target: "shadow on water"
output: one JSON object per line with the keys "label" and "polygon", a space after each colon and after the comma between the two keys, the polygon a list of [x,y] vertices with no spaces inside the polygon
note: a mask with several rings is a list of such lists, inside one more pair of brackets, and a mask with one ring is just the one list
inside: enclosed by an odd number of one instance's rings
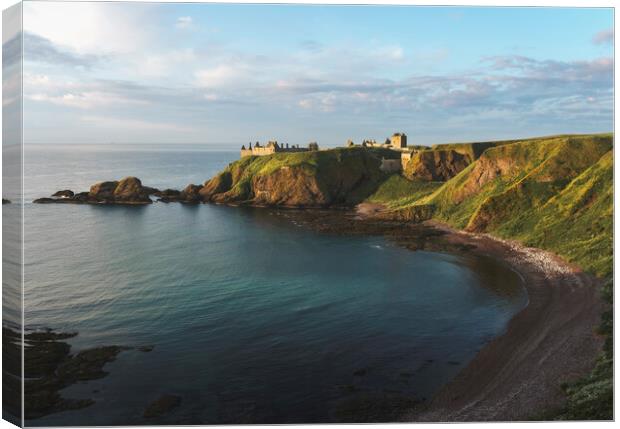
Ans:
{"label": "shadow on water", "polygon": [[[123,353],[107,369],[111,375],[96,382],[77,384],[67,390],[68,397],[95,399],[95,403],[83,410],[54,414],[29,422],[33,425],[108,424],[295,423],[392,421],[454,376],[490,338],[498,334],[522,297],[518,275],[496,261],[470,254],[465,248],[453,247],[433,228],[409,227],[399,223],[361,221],[351,211],[299,210],[155,203],[148,206],[32,207],[32,222],[39,221],[39,229],[30,238],[39,254],[31,256],[33,263],[31,285],[36,288],[40,306],[33,305],[31,321],[54,321],[65,330],[77,330],[80,335],[71,341],[76,351],[97,344],[154,344],[151,354]],[[145,421],[142,414],[146,405],[161,395],[179,395],[183,402],[168,414]],[[59,235],[49,229],[49,219],[36,214],[57,215],[57,228],[73,230],[69,241],[57,242]],[[75,248],[71,261],[63,257],[61,276],[51,255],[67,247]]]}
{"label": "shadow on water", "polygon": [[299,231],[310,233],[320,233],[335,236],[356,236],[363,237],[374,236],[381,237],[411,251],[425,251],[458,257],[458,264],[466,266],[484,288],[505,299],[513,299],[515,304],[525,305],[527,298],[524,294],[523,281],[520,275],[509,267],[506,263],[489,255],[473,254],[470,247],[444,240],[445,233],[429,226],[377,220],[360,220],[352,210],[294,209],[260,208],[254,207],[232,207],[218,206],[219,209],[225,210],[227,215],[234,215],[249,220],[261,229]]}

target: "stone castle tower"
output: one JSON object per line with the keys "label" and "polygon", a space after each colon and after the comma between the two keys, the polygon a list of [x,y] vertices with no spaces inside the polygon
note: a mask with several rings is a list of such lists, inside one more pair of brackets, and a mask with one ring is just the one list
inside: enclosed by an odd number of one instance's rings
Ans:
{"label": "stone castle tower", "polygon": [[390,138],[390,143],[393,148],[402,149],[406,148],[407,146],[407,138],[406,134],[402,133],[394,133]]}

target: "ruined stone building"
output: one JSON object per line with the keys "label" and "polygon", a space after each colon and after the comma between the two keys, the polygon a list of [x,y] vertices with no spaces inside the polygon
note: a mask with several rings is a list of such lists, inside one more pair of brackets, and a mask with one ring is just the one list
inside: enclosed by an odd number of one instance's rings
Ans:
{"label": "ruined stone building", "polygon": [[240,155],[242,158],[246,156],[264,156],[284,152],[295,152],[318,151],[319,149],[318,143],[314,142],[310,142],[307,148],[303,148],[298,145],[280,144],[276,141],[269,141],[266,145],[262,145],[258,141],[254,145],[250,142],[247,148],[244,144],[241,148]]}

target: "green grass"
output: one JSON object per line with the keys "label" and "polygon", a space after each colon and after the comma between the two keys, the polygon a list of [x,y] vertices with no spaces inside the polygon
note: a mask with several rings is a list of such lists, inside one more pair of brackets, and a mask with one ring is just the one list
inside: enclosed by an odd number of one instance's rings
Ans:
{"label": "green grass", "polygon": [[375,192],[367,198],[367,202],[384,204],[391,208],[396,208],[405,206],[431,193],[443,184],[442,182],[411,181],[398,174],[393,174],[388,179],[381,183]]}

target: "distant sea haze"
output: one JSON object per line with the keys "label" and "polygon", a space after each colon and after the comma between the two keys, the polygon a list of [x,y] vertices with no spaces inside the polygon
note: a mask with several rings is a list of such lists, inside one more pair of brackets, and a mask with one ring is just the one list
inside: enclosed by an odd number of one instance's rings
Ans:
{"label": "distant sea haze", "polygon": [[[202,204],[193,206],[158,203],[142,207],[30,204],[35,197],[47,196],[60,189],[86,190],[95,182],[137,175],[146,186],[180,189],[190,183],[200,184],[239,157],[238,149],[216,150],[206,145],[103,146],[37,145],[26,147],[25,186],[25,291],[26,325],[79,333],[70,341],[74,352],[99,345],[155,346],[150,353],[120,352],[116,361],[106,365],[107,377],[71,386],[62,393],[67,398],[94,398],[95,404],[84,409],[53,414],[27,422],[28,426],[146,424],[142,414],[148,404],[165,393],[181,396],[181,405],[159,419],[156,424],[243,423],[305,423],[334,421],[348,402],[364,395],[383,395],[391,391],[408,397],[427,398],[468,363],[482,346],[505,330],[509,319],[526,304],[527,298],[518,275],[492,259],[403,249],[382,237],[354,237],[316,233],[297,224],[294,215],[272,209],[241,208]],[[17,205],[6,205],[3,210],[17,210]]]}

